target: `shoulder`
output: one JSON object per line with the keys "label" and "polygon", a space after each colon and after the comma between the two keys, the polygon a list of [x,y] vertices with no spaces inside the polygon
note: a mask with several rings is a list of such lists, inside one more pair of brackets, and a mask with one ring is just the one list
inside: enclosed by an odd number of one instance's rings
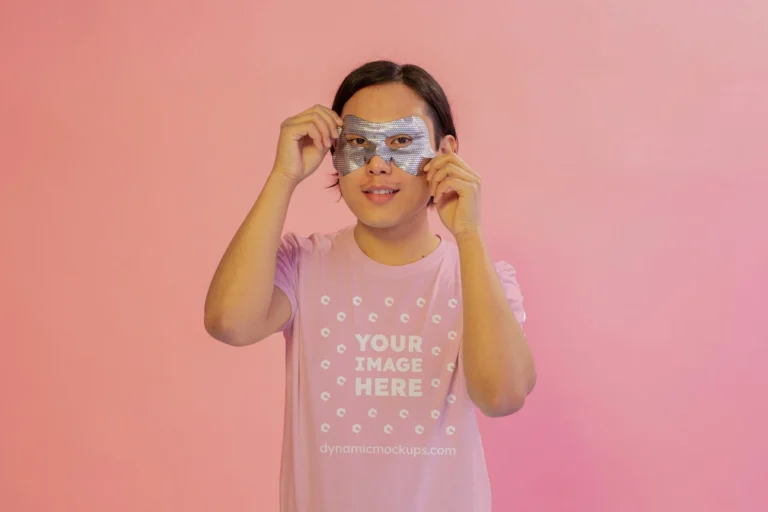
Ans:
{"label": "shoulder", "polygon": [[[499,260],[493,259],[492,262],[497,275],[499,278],[507,296],[511,302],[522,303],[523,298],[521,288],[518,279],[517,269],[509,262],[505,260]],[[460,272],[460,263],[458,246],[453,242],[446,241],[445,248],[446,254],[456,267],[458,272]]]}
{"label": "shoulder", "polygon": [[494,262],[494,266],[498,274],[502,280],[516,281],[517,273],[516,268],[511,264],[503,260],[499,260]]}
{"label": "shoulder", "polygon": [[[498,260],[494,259],[492,262],[497,273],[502,280],[516,280],[517,271],[513,265],[504,260]],[[459,265],[460,257],[458,246],[453,240],[443,240],[445,254],[448,260],[454,262],[457,266]]]}
{"label": "shoulder", "polygon": [[299,258],[304,257],[315,256],[329,253],[344,245],[352,228],[346,227],[337,231],[325,233],[318,232],[307,235],[301,235],[295,232],[286,232],[282,237],[281,246],[281,250],[292,252],[294,257]]}

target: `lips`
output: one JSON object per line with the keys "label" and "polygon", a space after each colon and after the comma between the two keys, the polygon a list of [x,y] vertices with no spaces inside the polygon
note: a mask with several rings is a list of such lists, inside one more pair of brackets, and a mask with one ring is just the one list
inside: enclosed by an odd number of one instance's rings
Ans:
{"label": "lips", "polygon": [[381,186],[374,186],[363,189],[363,193],[368,199],[377,204],[383,204],[393,199],[395,195],[399,192],[399,189],[395,187]]}
{"label": "lips", "polygon": [[366,194],[379,195],[392,195],[398,192],[398,190],[394,189],[378,189],[380,190],[365,191]]}
{"label": "lips", "polygon": [[379,195],[394,194],[398,192],[400,188],[394,187],[374,186],[376,187],[370,187],[363,190],[364,193],[369,194],[375,194]]}

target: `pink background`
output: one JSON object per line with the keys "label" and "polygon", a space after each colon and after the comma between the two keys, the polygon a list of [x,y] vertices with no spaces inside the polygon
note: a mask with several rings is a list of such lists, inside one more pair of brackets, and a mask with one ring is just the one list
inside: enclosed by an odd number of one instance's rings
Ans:
{"label": "pink background", "polygon": [[[763,0],[722,2],[685,0],[444,2],[88,1],[8,1],[0,3],[0,194],[1,214],[0,507],[3,511],[276,511],[283,396],[282,341],[277,337],[241,350],[208,339],[201,322],[204,294],[219,256],[260,189],[271,164],[280,120],[315,103],[328,103],[344,74],[365,60],[381,57],[422,64],[440,79],[455,104],[462,156],[485,177],[484,210],[487,237],[496,257],[514,262],[526,296],[529,335],[538,360],[539,384],[523,411],[504,420],[481,419],[497,511],[680,512],[762,511],[768,509],[765,479],[768,422],[765,290],[768,279],[768,98],[768,4]],[[338,228],[353,220],[333,191],[327,191],[329,162],[298,191],[286,227],[304,233]]]}

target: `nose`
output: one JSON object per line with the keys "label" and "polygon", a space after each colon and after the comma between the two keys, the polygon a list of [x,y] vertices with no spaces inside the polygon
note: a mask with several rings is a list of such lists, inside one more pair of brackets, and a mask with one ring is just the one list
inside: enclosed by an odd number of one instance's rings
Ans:
{"label": "nose", "polygon": [[391,174],[392,170],[392,166],[387,162],[379,155],[374,155],[369,161],[367,165],[367,173],[371,175],[382,175]]}

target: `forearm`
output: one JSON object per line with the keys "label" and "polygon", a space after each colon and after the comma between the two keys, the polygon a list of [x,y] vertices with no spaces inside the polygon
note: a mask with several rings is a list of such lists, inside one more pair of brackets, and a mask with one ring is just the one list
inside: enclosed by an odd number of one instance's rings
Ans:
{"label": "forearm", "polygon": [[535,381],[535,369],[532,355],[524,334],[510,306],[492,260],[489,255],[480,232],[456,237],[459,248],[463,303],[463,361],[468,390],[473,402],[488,416],[501,416],[512,413],[521,408]]}
{"label": "forearm", "polygon": [[277,253],[291,197],[296,186],[295,182],[276,173],[271,173],[255,203],[236,233],[222,257],[209,288],[205,305],[205,321],[207,329],[219,332],[231,332],[248,333],[257,332],[266,317],[273,294]]}

